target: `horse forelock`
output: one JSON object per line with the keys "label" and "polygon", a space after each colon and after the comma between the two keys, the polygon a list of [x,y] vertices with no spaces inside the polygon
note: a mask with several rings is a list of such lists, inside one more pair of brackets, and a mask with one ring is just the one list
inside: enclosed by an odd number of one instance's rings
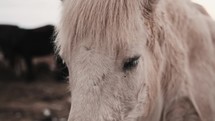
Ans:
{"label": "horse forelock", "polygon": [[[127,43],[131,42],[140,38],[140,36],[143,36],[143,29],[142,27],[143,21],[141,13],[140,8],[139,9],[140,4],[139,0],[131,0],[133,1],[127,0],[71,0],[69,1],[65,1],[64,5],[64,9],[62,11],[62,18],[59,27],[60,30],[58,34],[57,44],[59,49],[62,54],[71,50],[76,44],[80,42],[89,40],[95,45],[108,45],[109,51],[117,46],[120,47],[126,47]],[[66,49],[68,50],[61,50]]]}

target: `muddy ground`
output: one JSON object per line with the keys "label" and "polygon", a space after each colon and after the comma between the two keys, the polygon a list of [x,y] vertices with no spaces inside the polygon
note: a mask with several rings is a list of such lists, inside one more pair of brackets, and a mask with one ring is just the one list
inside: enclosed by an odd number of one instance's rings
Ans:
{"label": "muddy ground", "polygon": [[40,70],[37,70],[36,77],[33,82],[29,83],[21,76],[16,76],[10,71],[1,68],[0,73],[0,121],[66,121],[68,116],[70,107],[68,85],[67,81],[57,81],[54,77],[53,72],[44,71],[44,69]]}

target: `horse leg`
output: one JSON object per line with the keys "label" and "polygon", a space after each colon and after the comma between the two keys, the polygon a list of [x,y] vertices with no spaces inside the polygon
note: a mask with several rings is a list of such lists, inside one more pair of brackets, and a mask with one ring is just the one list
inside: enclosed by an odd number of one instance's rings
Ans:
{"label": "horse leg", "polygon": [[66,65],[66,63],[65,65],[62,59],[58,57],[56,60],[56,64],[57,68],[56,66],[55,76],[56,80],[60,82],[67,80],[66,77],[67,79],[68,73],[68,69]]}
{"label": "horse leg", "polygon": [[27,71],[26,75],[27,79],[26,81],[28,82],[32,82],[34,78],[33,71],[33,69],[31,57],[25,57],[25,59],[27,67]]}
{"label": "horse leg", "polygon": [[19,71],[17,67],[19,66],[19,62],[17,61],[19,61],[18,57],[14,55],[10,55],[9,57],[9,61],[10,67],[13,71],[14,74],[15,72],[15,76],[19,76],[21,72],[20,69]]}

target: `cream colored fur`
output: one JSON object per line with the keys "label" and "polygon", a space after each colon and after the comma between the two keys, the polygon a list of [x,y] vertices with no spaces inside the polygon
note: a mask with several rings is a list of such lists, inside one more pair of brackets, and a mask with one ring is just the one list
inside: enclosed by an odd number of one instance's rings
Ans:
{"label": "cream colored fur", "polygon": [[[58,35],[56,40],[57,50],[65,61],[69,69],[70,86],[71,94],[71,109],[68,121],[215,121],[215,52],[214,48],[215,36],[215,22],[197,6],[189,0],[65,0],[63,4],[62,17],[58,28]],[[134,69],[127,72],[122,69],[123,63],[126,59],[137,55],[140,56],[138,66]]]}

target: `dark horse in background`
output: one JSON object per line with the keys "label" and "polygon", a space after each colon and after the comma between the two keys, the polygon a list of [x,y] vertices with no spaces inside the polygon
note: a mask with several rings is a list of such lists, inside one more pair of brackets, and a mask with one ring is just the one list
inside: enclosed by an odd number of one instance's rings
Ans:
{"label": "dark horse in background", "polygon": [[27,78],[30,79],[34,78],[33,77],[32,66],[32,58],[35,57],[43,56],[53,54],[53,52],[54,48],[52,43],[53,39],[54,27],[50,25],[46,26],[34,29],[24,30],[26,34],[23,38],[21,38],[14,48],[14,52],[15,52],[17,56],[21,56],[24,60],[26,63],[28,70]]}
{"label": "dark horse in background", "polygon": [[[5,59],[8,61],[12,68],[16,65],[17,59],[21,58],[22,59],[23,59],[25,63],[27,68],[27,72],[26,77],[28,81],[30,81],[34,79],[33,70],[33,66],[32,61],[34,57],[40,57],[49,55],[54,54],[54,47],[53,43],[54,37],[54,26],[50,25],[44,26],[34,29],[26,29],[20,28],[16,26],[10,25],[0,25],[0,50],[1,50],[3,54]],[[60,68],[62,64],[57,64],[57,67]],[[61,61],[56,61],[59,62]]]}
{"label": "dark horse in background", "polygon": [[11,67],[14,67],[15,65],[15,49],[14,49],[20,40],[26,35],[26,31],[25,31],[21,29],[17,26],[11,25],[0,25],[0,50],[3,54],[5,59],[7,59],[8,60]]}

